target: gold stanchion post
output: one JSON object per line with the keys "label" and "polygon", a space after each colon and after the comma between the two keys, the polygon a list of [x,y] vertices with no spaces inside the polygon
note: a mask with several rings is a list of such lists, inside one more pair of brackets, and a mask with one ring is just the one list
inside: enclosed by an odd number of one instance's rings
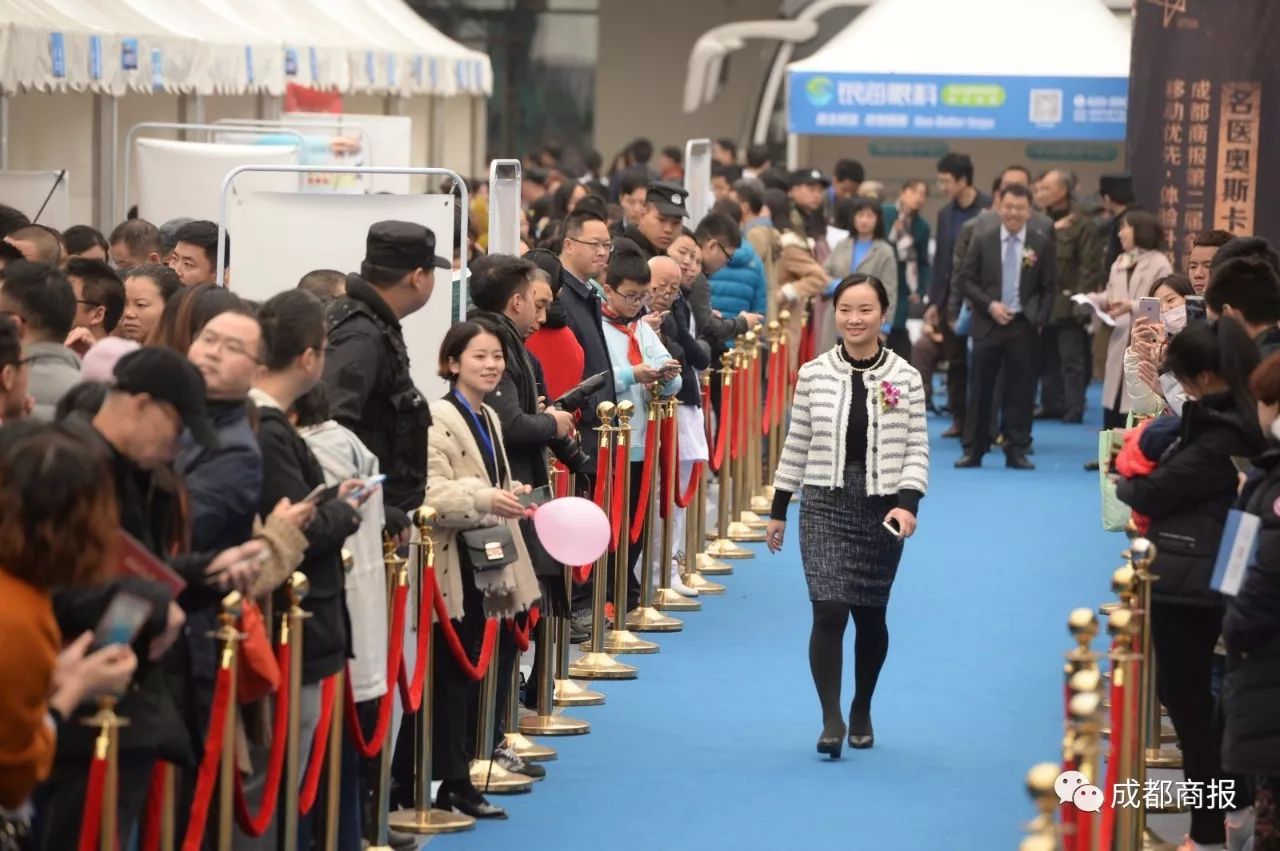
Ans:
{"label": "gold stanchion post", "polygon": [[1058,798],[1054,785],[1061,768],[1053,763],[1046,762],[1035,764],[1026,776],[1026,788],[1036,807],[1037,814],[1025,828],[1030,834],[1019,844],[1019,851],[1056,851],[1060,848],[1055,816],[1059,806]]}
{"label": "gold stanchion post", "polygon": [[[642,564],[641,601],[635,610],[627,611],[629,596],[632,515],[629,502],[631,481],[630,458],[632,419],[635,413],[632,402],[625,401],[617,405],[618,422],[616,445],[622,458],[621,482],[618,486],[622,491],[620,502],[622,506],[620,538],[616,554],[613,592],[615,613],[612,627],[606,635],[604,647],[607,653],[634,654],[650,654],[659,652],[659,644],[638,637],[631,631],[672,631],[679,628],[679,623],[662,616],[651,607],[645,585],[649,573]],[[655,424],[655,434],[660,436],[662,421],[656,383],[651,389],[651,396],[647,411],[647,423]],[[640,560],[643,564],[650,554],[651,534],[646,537]],[[646,532],[652,529],[652,518],[650,510],[645,517]],[[655,448],[660,451],[660,437],[655,437]],[[653,481],[659,480],[655,463]]]}
{"label": "gold stanchion post", "polygon": [[476,757],[470,765],[470,776],[473,784],[479,791],[497,794],[516,794],[530,791],[533,781],[531,777],[507,770],[493,758],[499,659],[499,653],[496,646],[482,683],[478,710],[481,714],[477,723]]}
{"label": "gold stanchion post", "polygon": [[[553,705],[558,706],[592,706],[604,704],[606,699],[604,694],[587,688],[569,678],[571,641],[569,617],[556,617],[550,619],[552,623],[551,628],[557,639],[554,653],[556,666]],[[566,567],[566,574],[571,569]]]}
{"label": "gold stanchion post", "polygon": [[[768,412],[769,422],[765,423],[761,419],[759,431],[766,443],[759,469],[760,473],[752,501],[752,510],[767,517],[771,509],[773,493],[772,482],[775,471],[779,439],[780,407],[783,402],[780,392],[781,373],[785,371],[785,364],[780,364],[778,360],[781,354],[781,328],[779,322],[775,320],[769,323],[767,337],[769,366],[762,377],[764,393],[768,401],[762,407]],[[767,373],[769,369],[779,369],[778,379],[771,383]],[[764,436],[767,426],[767,438]]]}
{"label": "gold stanchion post", "polygon": [[234,784],[236,768],[236,736],[238,709],[237,696],[238,658],[237,645],[244,637],[238,630],[236,625],[241,613],[243,602],[240,593],[233,591],[222,598],[219,616],[219,627],[213,636],[222,643],[220,667],[230,670],[228,704],[224,723],[221,754],[219,766],[219,812],[218,845],[219,851],[231,851],[235,829],[234,822]]}
{"label": "gold stanchion post", "polygon": [[637,632],[673,632],[682,630],[684,624],[676,618],[663,614],[655,604],[655,596],[653,588],[653,565],[655,548],[661,545],[661,541],[656,541],[655,528],[662,493],[661,478],[662,455],[664,448],[662,437],[663,425],[668,416],[668,408],[665,400],[659,397],[657,383],[651,389],[648,411],[648,419],[655,424],[653,449],[654,453],[654,463],[651,486],[646,506],[644,544],[640,558],[640,602],[636,609],[628,613],[627,619],[628,627]]}
{"label": "gold stanchion post", "polygon": [[345,706],[345,669],[335,674],[334,704],[332,708],[327,749],[327,776],[324,843],[325,851],[338,851],[340,803],[342,772],[342,742]]}
{"label": "gold stanchion post", "polygon": [[[569,676],[588,680],[607,679],[634,679],[637,675],[637,668],[617,661],[604,650],[605,614],[610,553],[607,549],[597,561],[593,569],[593,611],[590,650],[568,666]],[[606,508],[612,505],[613,463],[613,436],[616,430],[611,424],[615,418],[616,406],[611,401],[598,405],[597,412],[600,425],[597,429],[599,436],[599,451],[605,460],[603,467],[604,482],[600,484]],[[625,601],[615,608],[615,616],[624,616]],[[620,536],[625,537],[630,530],[620,528]]]}
{"label": "gold stanchion post", "polygon": [[704,549],[706,542],[711,539],[707,526],[708,508],[710,489],[709,479],[711,475],[710,466],[715,450],[717,436],[713,418],[709,392],[712,369],[702,372],[701,379],[702,398],[707,401],[703,408],[705,429],[709,448],[709,459],[703,470],[701,488],[695,504],[690,508],[696,508],[697,518],[697,529],[696,546],[689,551],[694,554],[698,572],[708,576],[730,575],[734,572],[731,564],[712,555],[709,549]]}
{"label": "gold stanchion post", "polygon": [[[655,481],[658,485],[655,503],[649,514],[656,523],[654,512],[658,512],[662,521],[661,543],[659,557],[659,586],[653,599],[653,607],[660,611],[700,611],[703,605],[695,599],[686,598],[670,587],[671,566],[674,544],[672,535],[675,509],[674,503],[678,463],[673,461],[672,481],[664,483],[661,475],[655,475]],[[677,401],[673,396],[661,402],[662,419],[674,421]],[[646,547],[646,575],[642,582],[646,591],[652,586],[651,574],[653,562]],[[659,463],[662,455],[668,453],[668,448],[659,441]]]}
{"label": "gold stanchion post", "polygon": [[[724,585],[706,579],[701,573],[699,546],[703,538],[703,525],[705,517],[705,490],[706,486],[705,465],[699,468],[694,492],[685,511],[685,539],[683,544],[682,571],[682,580],[687,586],[696,590],[701,594],[718,595],[727,593]],[[677,480],[677,489],[681,484]]]}
{"label": "gold stanchion post", "polygon": [[586,734],[590,732],[590,723],[554,712],[554,638],[557,627],[553,618],[542,618],[538,624],[537,654],[538,658],[538,715],[528,716],[518,722],[519,732],[529,736],[561,736]]}
{"label": "gold stanchion post", "polygon": [[[1133,777],[1137,761],[1141,758],[1141,747],[1133,727],[1137,716],[1132,710],[1130,683],[1137,684],[1139,655],[1134,648],[1139,627],[1131,607],[1134,578],[1132,568],[1125,566],[1113,573],[1113,588],[1122,595],[1123,605],[1108,616],[1108,632],[1113,639],[1113,648],[1110,655],[1113,684],[1125,690],[1124,724],[1121,741],[1116,744],[1118,764],[1116,773],[1118,781],[1123,782]],[[1132,851],[1133,847],[1135,810],[1131,807],[1119,806],[1115,807],[1113,840],[1115,851]],[[1112,728],[1114,729],[1116,707],[1112,705]]]}
{"label": "gold stanchion post", "polygon": [[[729,429],[719,474],[717,502],[717,536],[705,552],[713,559],[754,559],[754,553],[740,546],[732,540],[731,531],[733,525],[730,521],[735,507],[734,496],[734,464],[732,460],[732,431],[736,428],[737,404],[725,405],[725,401],[733,402],[732,396],[735,383],[735,375],[740,357],[740,350],[736,348],[725,353],[721,360],[721,402],[720,417]],[[715,453],[714,441],[711,449]]]}
{"label": "gold stanchion post", "polygon": [[300,607],[309,589],[309,581],[303,573],[295,571],[286,581],[286,590],[290,608],[282,615],[281,642],[288,640],[290,655],[290,675],[288,685],[288,705],[285,776],[285,808],[281,818],[282,845],[286,848],[297,847],[300,787],[299,778],[302,743],[300,739],[300,700],[303,660],[303,622],[311,616]]}
{"label": "gold stanchion post", "polygon": [[[415,773],[414,808],[392,812],[387,819],[389,827],[398,831],[421,835],[459,832],[474,829],[475,819],[462,813],[433,808],[431,799],[432,767],[432,703],[434,691],[434,607],[428,599],[426,605],[417,608],[415,621],[416,631],[426,630],[431,636],[424,672],[423,696],[415,729]],[[411,545],[418,549],[418,589],[434,583],[434,551],[430,531],[435,519],[435,509],[422,506],[413,516],[419,538]]]}
{"label": "gold stanchion post", "polygon": [[766,523],[749,510],[750,500],[749,461],[753,445],[753,424],[755,420],[753,412],[759,405],[758,388],[751,379],[753,354],[758,350],[755,332],[749,331],[736,343],[738,374],[737,379],[740,383],[740,392],[735,394],[734,402],[737,415],[743,426],[738,430],[742,437],[738,458],[733,463],[733,503],[734,509],[728,531],[730,539],[736,542],[763,542],[766,536],[764,530]]}
{"label": "gold stanchion post", "polygon": [[519,687],[520,667],[517,659],[517,664],[513,666],[508,693],[504,741],[505,745],[510,748],[519,756],[528,761],[548,761],[558,758],[555,748],[532,741],[525,735],[520,723],[519,704]]}
{"label": "gold stanchion post", "polygon": [[85,725],[99,730],[94,746],[94,759],[107,761],[103,785],[98,845],[101,851],[116,851],[118,844],[118,777],[119,729],[129,725],[128,720],[118,715],[115,710],[118,700],[115,695],[103,695],[98,700],[98,709],[94,714],[81,722]]}
{"label": "gold stanchion post", "polygon": [[[1141,676],[1138,683],[1140,695],[1136,723],[1136,739],[1143,745],[1142,758],[1137,761],[1134,777],[1139,789],[1145,789],[1149,768],[1154,760],[1160,757],[1160,726],[1159,703],[1156,697],[1155,682],[1156,661],[1154,657],[1150,616],[1153,584],[1158,577],[1150,570],[1157,553],[1155,545],[1143,537],[1134,537],[1125,555],[1133,569],[1138,591],[1139,613],[1139,633],[1141,640]],[[1168,845],[1145,824],[1148,810],[1145,806],[1134,811],[1135,849],[1162,848]]]}

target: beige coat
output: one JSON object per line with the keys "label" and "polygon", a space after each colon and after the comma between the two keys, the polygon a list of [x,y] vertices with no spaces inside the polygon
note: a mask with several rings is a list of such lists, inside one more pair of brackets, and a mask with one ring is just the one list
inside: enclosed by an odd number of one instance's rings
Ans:
{"label": "beige coat", "polygon": [[[503,570],[511,571],[511,591],[485,595],[485,616],[508,618],[529,608],[539,598],[539,587],[519,525],[515,520],[502,519],[491,513],[492,500],[499,489],[490,484],[481,452],[462,413],[446,398],[430,403],[432,423],[428,433],[428,484],[424,503],[436,510],[436,522],[431,534],[436,556],[437,581],[451,619],[459,620],[464,616],[462,579],[458,535],[461,531],[504,523],[510,529],[517,553],[516,561]],[[504,466],[509,471],[498,415],[486,404],[483,409],[495,437],[495,448]],[[518,486],[507,477],[503,488]]]}
{"label": "beige coat", "polygon": [[[1111,303],[1128,301],[1135,305],[1138,298],[1147,297],[1156,281],[1172,272],[1172,267],[1163,253],[1153,250],[1140,252],[1130,275],[1126,265],[1130,257],[1124,253],[1113,263],[1106,289],[1099,293],[1091,294],[1090,298],[1104,310]],[[1132,311],[1117,318],[1108,343],[1103,395],[1103,407],[1127,414],[1131,408],[1130,394],[1121,391],[1124,386],[1124,354],[1129,345]]]}
{"label": "beige coat", "polygon": [[[869,251],[853,272],[877,277],[885,287],[890,304],[885,312],[886,321],[891,321],[895,314],[898,295],[898,268],[896,252],[886,240],[876,239],[871,244]],[[854,243],[852,238],[847,237],[838,243],[825,264],[824,270],[830,280],[841,280],[849,275],[852,264]],[[838,336],[835,330],[833,312],[830,303],[824,301],[825,310],[821,311],[823,320],[818,330],[816,351],[824,351],[834,346]]]}
{"label": "beige coat", "polygon": [[791,366],[793,370],[798,368],[797,358],[803,318],[811,300],[822,293],[829,284],[829,280],[822,266],[814,257],[806,240],[788,230],[781,235],[782,250],[778,268],[779,289],[778,298],[780,309],[788,309],[791,315],[787,329]]}

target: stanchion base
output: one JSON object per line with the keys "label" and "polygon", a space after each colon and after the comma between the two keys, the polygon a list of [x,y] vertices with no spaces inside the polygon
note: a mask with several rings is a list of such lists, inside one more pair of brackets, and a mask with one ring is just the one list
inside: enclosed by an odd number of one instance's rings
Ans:
{"label": "stanchion base", "polygon": [[603,705],[606,699],[604,694],[588,689],[569,679],[559,679],[554,681],[554,692],[553,703],[557,706],[590,706]]}
{"label": "stanchion base", "polygon": [[590,733],[590,722],[555,714],[544,716],[528,716],[521,720],[519,726],[520,733],[533,736],[559,736],[582,735]]}
{"label": "stanchion base", "polygon": [[1176,748],[1164,748],[1157,750],[1145,750],[1145,761],[1148,768],[1179,769],[1183,767],[1182,755],[1180,749]]}
{"label": "stanchion base", "polygon": [[606,653],[600,653],[588,652],[569,665],[569,673],[571,677],[589,680],[616,679],[633,679],[637,677],[637,671],[635,667],[618,662]]}
{"label": "stanchion base", "polygon": [[740,512],[739,521],[742,524],[753,530],[763,530],[767,528],[767,521],[763,519],[753,511],[744,510]]}
{"label": "stanchion base", "polygon": [[702,604],[695,599],[687,598],[670,588],[658,588],[655,593],[653,602],[654,607],[660,611],[702,611]]}
{"label": "stanchion base", "polygon": [[509,771],[492,760],[474,760],[470,765],[470,779],[477,790],[494,794],[519,794],[529,792],[534,781],[528,776]]}
{"label": "stanchion base", "polygon": [[708,546],[705,555],[713,559],[726,559],[733,560],[754,558],[753,552],[739,546],[731,540],[716,540]]}
{"label": "stanchion base", "polygon": [[771,511],[772,505],[772,496],[754,496],[751,500],[751,511],[758,515],[762,513],[766,514]]}
{"label": "stanchion base", "polygon": [[639,638],[627,630],[614,628],[606,632],[604,645],[606,654],[657,654],[660,650],[660,646],[656,643]]}
{"label": "stanchion base", "polygon": [[713,575],[731,575],[735,569],[729,564],[717,559],[705,552],[696,554],[698,572],[704,576]]}
{"label": "stanchion base", "polygon": [[516,754],[527,761],[536,762],[556,760],[557,756],[556,750],[552,747],[534,742],[524,735],[523,730],[514,733],[508,732],[505,736],[505,744],[514,750]]}
{"label": "stanchion base", "polygon": [[754,528],[746,523],[740,522],[730,523],[728,530],[728,536],[731,541],[738,542],[762,542],[766,540],[766,535],[763,528]]}
{"label": "stanchion base", "polygon": [[467,815],[449,810],[431,808],[424,811],[411,809],[392,812],[389,816],[388,824],[390,828],[400,832],[422,835],[440,834],[460,832],[474,829],[475,819]]}
{"label": "stanchion base", "polygon": [[698,591],[700,595],[720,595],[726,593],[726,587],[718,583],[712,582],[703,577],[700,572],[694,572],[683,574],[682,580],[687,586]]}
{"label": "stanchion base", "polygon": [[627,614],[626,623],[627,628],[633,632],[677,632],[683,630],[683,623],[678,619],[664,615],[655,608],[651,607],[638,607]]}

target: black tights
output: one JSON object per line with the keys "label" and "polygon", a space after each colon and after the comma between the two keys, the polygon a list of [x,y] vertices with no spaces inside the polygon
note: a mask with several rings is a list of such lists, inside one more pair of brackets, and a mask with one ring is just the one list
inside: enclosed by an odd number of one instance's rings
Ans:
{"label": "black tights", "polygon": [[843,637],[851,613],[855,626],[855,691],[850,710],[851,716],[862,718],[869,716],[871,700],[888,648],[888,632],[885,618],[886,608],[882,606],[860,606],[828,601],[813,601],[813,622],[809,650],[811,670],[821,705],[825,732],[833,733],[843,727],[844,717],[840,702],[843,660]]}

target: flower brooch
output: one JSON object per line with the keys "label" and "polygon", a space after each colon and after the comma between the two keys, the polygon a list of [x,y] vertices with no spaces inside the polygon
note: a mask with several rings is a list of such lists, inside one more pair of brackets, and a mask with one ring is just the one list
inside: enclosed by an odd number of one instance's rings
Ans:
{"label": "flower brooch", "polygon": [[890,381],[885,380],[881,382],[879,389],[879,399],[882,412],[887,412],[897,408],[901,400],[901,390]]}
{"label": "flower brooch", "polygon": [[1023,268],[1028,269],[1032,268],[1038,260],[1038,254],[1032,249],[1028,247],[1023,250],[1022,254]]}

